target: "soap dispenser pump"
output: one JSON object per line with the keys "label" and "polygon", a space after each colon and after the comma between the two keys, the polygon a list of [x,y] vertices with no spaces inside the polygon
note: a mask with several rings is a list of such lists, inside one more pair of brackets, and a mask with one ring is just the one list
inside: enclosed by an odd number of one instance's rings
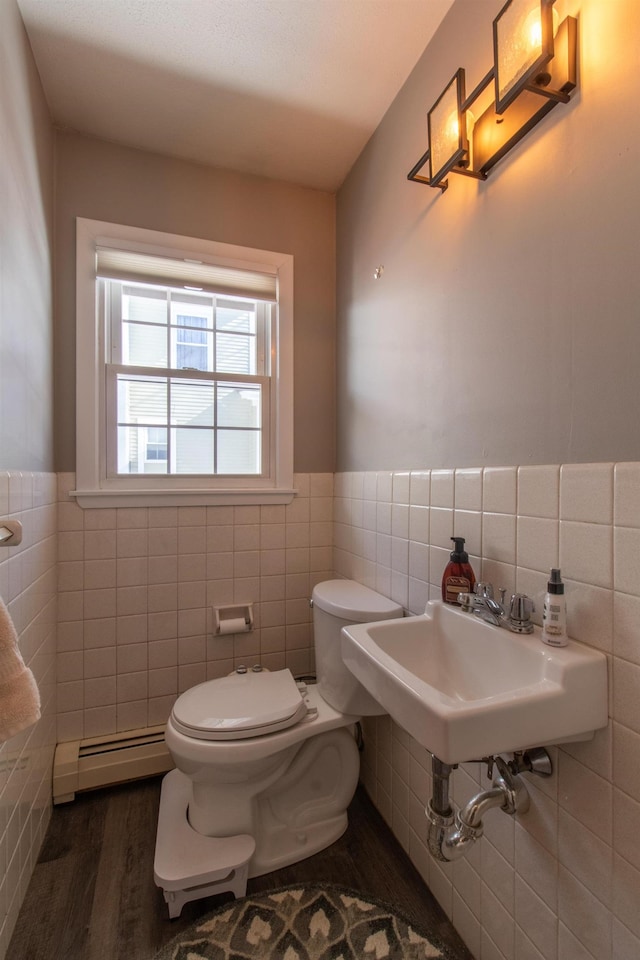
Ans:
{"label": "soap dispenser pump", "polygon": [[458,595],[462,593],[473,593],[476,581],[474,572],[469,562],[468,554],[464,549],[465,539],[461,537],[451,537],[455,544],[455,549],[451,552],[449,562],[445,568],[442,580],[442,598],[445,603],[459,604]]}

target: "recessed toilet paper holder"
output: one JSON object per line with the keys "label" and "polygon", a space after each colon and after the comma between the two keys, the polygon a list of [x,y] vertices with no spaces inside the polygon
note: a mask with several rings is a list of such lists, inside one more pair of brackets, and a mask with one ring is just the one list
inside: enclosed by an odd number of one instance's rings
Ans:
{"label": "recessed toilet paper holder", "polygon": [[233,634],[241,632],[248,632],[253,630],[254,617],[253,614],[253,602],[242,604],[213,606],[214,620],[214,631],[215,635],[222,635]]}
{"label": "recessed toilet paper holder", "polygon": [[19,520],[7,519],[2,519],[0,522],[0,545],[5,546],[15,546],[21,544],[23,529],[22,524]]}

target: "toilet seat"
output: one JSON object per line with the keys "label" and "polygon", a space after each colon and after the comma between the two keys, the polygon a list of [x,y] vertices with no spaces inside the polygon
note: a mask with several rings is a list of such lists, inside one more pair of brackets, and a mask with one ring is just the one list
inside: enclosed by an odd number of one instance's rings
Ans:
{"label": "toilet seat", "polygon": [[200,684],[188,690],[179,697],[173,707],[171,719],[176,729],[185,736],[201,740],[236,740],[263,736],[295,725],[307,715],[307,705],[290,671],[286,670],[237,673]]}

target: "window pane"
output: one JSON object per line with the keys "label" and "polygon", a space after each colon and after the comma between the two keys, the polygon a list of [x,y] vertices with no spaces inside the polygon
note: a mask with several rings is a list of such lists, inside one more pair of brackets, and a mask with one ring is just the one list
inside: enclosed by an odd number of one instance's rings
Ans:
{"label": "window pane", "polygon": [[125,322],[122,326],[122,362],[129,365],[161,367],[166,367],[168,359],[167,344],[167,333],[166,328],[151,325]]}
{"label": "window pane", "polygon": [[190,344],[186,344],[177,343],[176,348],[176,355],[175,368],[185,370],[199,370],[205,372],[209,369],[208,351],[206,346],[201,346]]}
{"label": "window pane", "polygon": [[261,470],[260,457],[260,436],[259,432],[247,431],[218,430],[218,474],[259,474]]}
{"label": "window pane", "polygon": [[[147,427],[118,426],[118,461],[117,470],[118,474],[167,474],[167,467],[166,429],[155,433],[155,442],[150,442],[150,431]],[[164,443],[157,442],[161,434],[164,434]]]}
{"label": "window pane", "polygon": [[215,401],[214,384],[207,382],[181,381],[171,380],[171,406],[170,421],[172,425],[214,426],[214,405]]}
{"label": "window pane", "polygon": [[261,386],[249,386],[230,384],[219,384],[218,389],[218,425],[222,427],[236,427],[259,428],[261,424]]}
{"label": "window pane", "polygon": [[176,324],[184,324],[194,326],[201,326],[207,329],[213,329],[213,299],[211,295],[203,294],[189,294],[182,291],[170,290],[171,306],[171,323]]}
{"label": "window pane", "polygon": [[145,459],[148,461],[167,461],[168,457],[168,445],[167,432],[166,428],[154,427],[147,428]]}
{"label": "window pane", "polygon": [[207,322],[204,317],[177,315],[177,327],[175,331],[176,345],[176,356],[175,367],[179,369],[193,369],[207,371],[211,368],[210,358],[212,354],[211,345],[211,336],[204,328]]}
{"label": "window pane", "polygon": [[119,375],[118,380],[118,388],[117,417],[119,424],[130,423],[144,423],[148,425],[161,424],[167,424],[167,380]]}
{"label": "window pane", "polygon": [[211,297],[186,296],[172,291],[171,315],[172,319],[172,367],[179,369],[192,369],[206,371],[213,371],[213,301]]}
{"label": "window pane", "polygon": [[256,334],[256,304],[252,302],[244,302],[225,300],[218,298],[216,302],[216,326],[218,330],[231,331],[248,334]]}
{"label": "window pane", "polygon": [[216,338],[216,370],[225,373],[256,374],[256,337],[223,333],[217,333]]}
{"label": "window pane", "polygon": [[178,331],[178,338],[185,342],[206,343],[206,336],[205,329],[207,325],[205,317],[183,315],[178,314],[176,326],[188,328],[183,331]]}
{"label": "window pane", "polygon": [[162,324],[167,325],[167,292],[128,286],[122,286],[122,319],[142,323]]}
{"label": "window pane", "polygon": [[175,428],[171,430],[172,440],[172,473],[181,474],[207,474],[211,475],[214,471],[214,431],[203,429]]}

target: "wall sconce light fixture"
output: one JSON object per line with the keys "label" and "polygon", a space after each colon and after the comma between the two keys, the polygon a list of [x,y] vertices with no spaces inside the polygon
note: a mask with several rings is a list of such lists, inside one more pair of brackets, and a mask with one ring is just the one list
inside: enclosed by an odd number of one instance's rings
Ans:
{"label": "wall sconce light fixture", "polygon": [[[570,92],[576,87],[577,21],[569,16],[558,26],[552,0],[508,0],[493,22],[494,64],[469,97],[465,97],[465,72],[461,67],[428,112],[428,149],[408,174],[408,179],[444,190],[448,187],[447,174],[452,172],[485,180],[490,169],[552,109],[559,103],[568,103]],[[486,106],[487,95],[494,88],[492,101]],[[429,176],[420,173],[428,162]]]}
{"label": "wall sconce light fixture", "polygon": [[465,75],[463,69],[459,69],[428,113],[428,135],[430,147],[429,158],[430,180],[435,183],[440,183],[449,171],[457,166],[464,167],[468,165],[468,141],[466,131],[466,122],[462,107],[465,97]]}

